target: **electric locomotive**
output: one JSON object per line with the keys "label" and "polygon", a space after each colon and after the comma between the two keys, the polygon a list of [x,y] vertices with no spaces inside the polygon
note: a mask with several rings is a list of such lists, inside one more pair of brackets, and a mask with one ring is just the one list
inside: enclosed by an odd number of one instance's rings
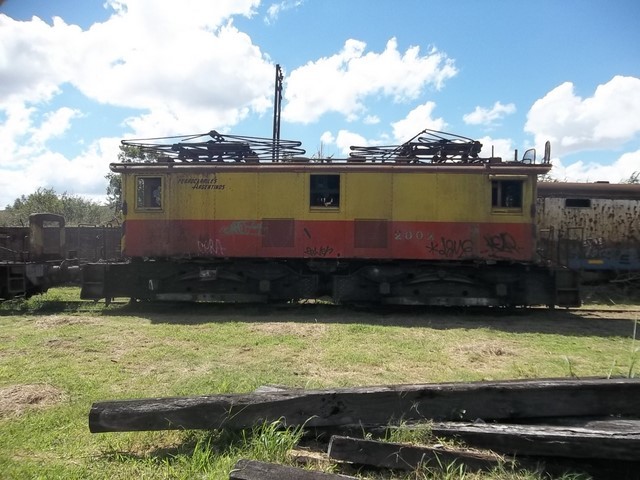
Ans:
{"label": "electric locomotive", "polygon": [[223,135],[215,131],[176,141],[176,138],[123,141],[154,158],[152,162],[111,163],[111,170],[122,176],[123,224],[122,252],[127,262],[87,264],[83,270],[82,298],[93,299],[125,297],[143,300],[254,302],[277,302],[328,297],[335,302],[425,305],[510,306],[546,305],[575,306],[580,303],[576,276],[566,268],[552,268],[537,261],[535,213],[537,176],[550,171],[549,152],[538,162],[532,149],[520,159],[480,158],[481,143],[466,138],[427,129],[402,146],[354,147],[346,159],[307,159],[298,142]]}

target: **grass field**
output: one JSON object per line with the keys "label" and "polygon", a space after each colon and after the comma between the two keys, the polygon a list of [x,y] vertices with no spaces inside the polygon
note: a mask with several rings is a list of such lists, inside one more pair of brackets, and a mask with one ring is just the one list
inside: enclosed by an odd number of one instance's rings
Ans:
{"label": "grass field", "polygon": [[[0,470],[2,478],[83,478],[106,479],[157,478],[227,478],[231,466],[241,457],[287,462],[287,451],[299,441],[299,431],[280,431],[273,425],[262,425],[247,433],[183,431],[89,434],[88,413],[93,401],[146,397],[249,392],[262,385],[273,384],[307,388],[546,377],[631,376],[638,374],[638,347],[635,338],[639,313],[632,311],[608,315],[570,311],[526,310],[516,312],[412,309],[372,311],[340,308],[323,304],[275,307],[219,305],[110,305],[79,302],[77,287],[53,289],[46,295],[0,305]],[[455,470],[433,477],[427,472],[404,478],[540,478],[533,473],[499,472],[478,477]]]}

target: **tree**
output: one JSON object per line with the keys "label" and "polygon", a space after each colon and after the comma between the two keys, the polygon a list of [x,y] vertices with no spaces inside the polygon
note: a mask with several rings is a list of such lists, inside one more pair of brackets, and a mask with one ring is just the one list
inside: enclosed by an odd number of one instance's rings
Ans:
{"label": "tree", "polygon": [[[122,183],[120,174],[110,172],[104,177],[108,180],[107,191],[107,205],[118,218],[121,215],[122,207]],[[143,150],[142,147],[129,145],[120,145],[120,151],[118,154],[118,160],[120,163],[135,162],[149,163],[157,161],[157,155],[153,152]]]}
{"label": "tree", "polygon": [[108,181],[106,193],[107,193],[107,205],[114,214],[118,216],[122,209],[121,199],[122,193],[122,186],[121,179],[120,175],[112,172],[110,172],[104,177]]}
{"label": "tree", "polygon": [[67,225],[90,224],[99,224],[106,223],[112,220],[113,216],[109,210],[108,206],[74,195],[70,195],[65,192],[59,196],[52,188],[40,188],[28,196],[23,195],[15,200],[12,205],[7,206],[2,221],[3,225],[27,225],[29,216],[34,213],[54,213],[64,216]]}

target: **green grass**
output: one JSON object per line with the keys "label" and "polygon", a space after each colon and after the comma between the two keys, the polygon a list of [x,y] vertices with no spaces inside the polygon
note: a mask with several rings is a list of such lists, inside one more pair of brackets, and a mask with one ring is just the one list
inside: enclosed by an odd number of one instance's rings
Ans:
{"label": "green grass", "polygon": [[[634,376],[639,369],[636,335],[637,313],[619,314],[617,319],[594,318],[565,311],[532,310],[518,312],[414,309],[367,311],[342,309],[320,304],[301,308],[219,305],[105,305],[79,301],[77,288],[65,287],[28,300],[18,300],[0,305],[0,470],[3,478],[127,479],[134,478],[225,478],[239,457],[288,462],[287,452],[300,440],[300,430],[280,430],[276,424],[261,425],[246,433],[177,431],[92,434],[88,432],[88,411],[95,401],[146,397],[249,392],[262,385],[273,384],[307,388],[546,377]],[[437,475],[432,471],[397,478],[480,478],[539,479],[539,473],[504,471],[481,476],[460,471],[456,465],[444,467]]]}

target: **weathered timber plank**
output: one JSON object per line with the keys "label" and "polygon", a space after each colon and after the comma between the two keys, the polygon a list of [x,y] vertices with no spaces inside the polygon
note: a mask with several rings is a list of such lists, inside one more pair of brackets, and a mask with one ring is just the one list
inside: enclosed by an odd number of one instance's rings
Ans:
{"label": "weathered timber plank", "polygon": [[252,394],[234,394],[96,402],[89,412],[89,426],[91,432],[185,429],[249,428],[262,423],[281,420],[284,425],[305,425],[309,427],[327,427],[353,424],[384,425],[402,420],[409,421],[434,420],[439,421],[508,420],[541,417],[619,415],[635,415],[636,405],[629,399],[640,398],[640,379],[550,379],[546,380],[530,380],[365,387],[325,390],[297,390]]}
{"label": "weathered timber plank", "polygon": [[356,480],[356,477],[320,472],[293,467],[274,464],[250,460],[241,459],[235,465],[229,475],[229,480]]}
{"label": "weathered timber plank", "polygon": [[412,470],[421,465],[428,465],[429,467],[446,469],[449,464],[463,465],[470,470],[489,470],[500,465],[511,463],[511,459],[502,459],[495,455],[485,454],[463,451],[456,451],[432,448],[425,446],[416,446],[404,444],[338,436],[333,436],[329,444],[328,453],[330,459],[383,468],[389,468],[407,470]]}
{"label": "weathered timber plank", "polygon": [[598,431],[589,428],[562,426],[495,424],[476,424],[450,422],[432,424],[432,433],[437,436],[461,439],[470,446],[487,449],[507,454],[535,456],[621,460],[637,460],[640,450],[640,429],[634,432],[617,430],[609,431],[603,429],[603,423],[598,424]]}
{"label": "weathered timber plank", "polygon": [[[640,419],[636,418],[606,417],[600,417],[596,418],[590,417],[556,417],[554,418],[536,419],[535,424],[541,424],[553,426],[574,427],[579,427],[595,431],[627,433],[635,433],[640,432]],[[640,408],[636,415],[640,416]]]}

